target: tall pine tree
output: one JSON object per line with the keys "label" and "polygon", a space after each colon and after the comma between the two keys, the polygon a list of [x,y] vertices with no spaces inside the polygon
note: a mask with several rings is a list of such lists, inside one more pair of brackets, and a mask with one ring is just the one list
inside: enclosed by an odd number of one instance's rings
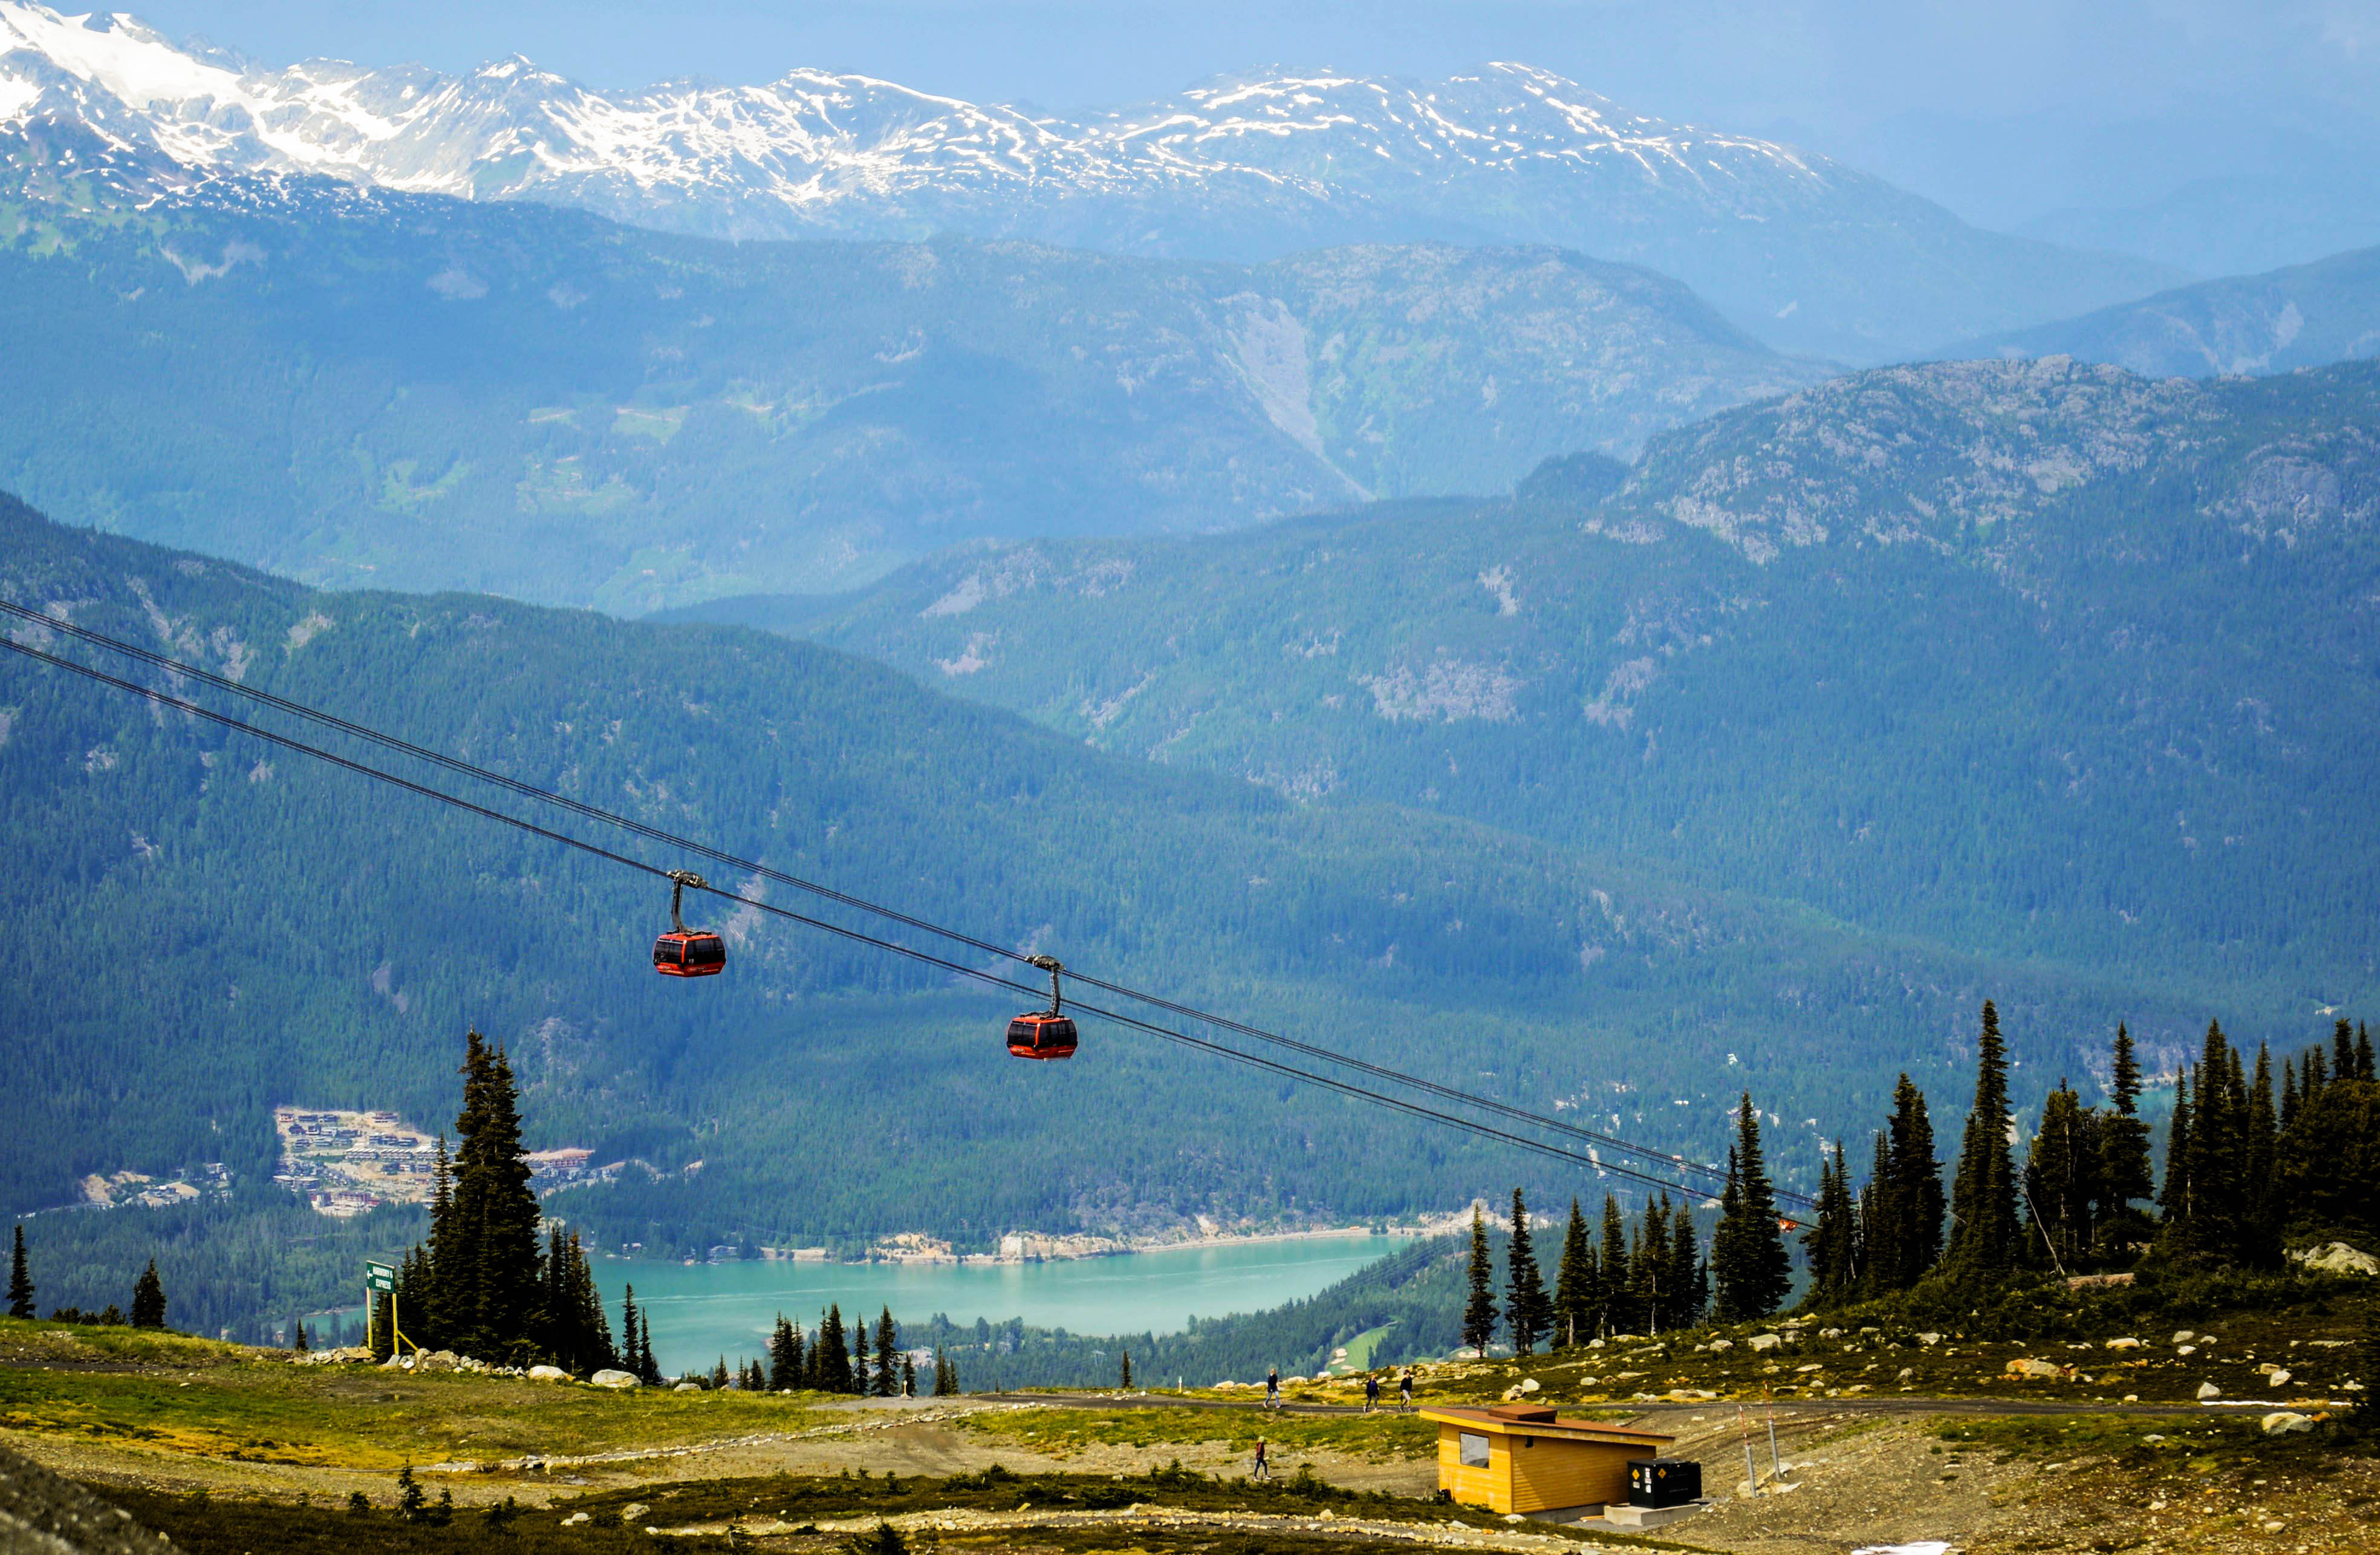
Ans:
{"label": "tall pine tree", "polygon": [[1509,1279],[1505,1318],[1518,1355],[1527,1356],[1551,1326],[1551,1310],[1535,1256],[1523,1191],[1515,1187],[1512,1203],[1512,1233],[1508,1255]]}
{"label": "tall pine tree", "polygon": [[1498,1316],[1493,1292],[1493,1270],[1487,1229],[1480,1208],[1475,1204],[1468,1272],[1469,1288],[1461,1333],[1463,1344],[1484,1357],[1494,1332]]}
{"label": "tall pine tree", "polygon": [[1783,1242],[1772,1187],[1766,1171],[1756,1111],[1747,1092],[1740,1102],[1738,1137],[1730,1151],[1720,1221],[1715,1237],[1712,1258],[1717,1315],[1721,1322],[1739,1322],[1765,1317],[1775,1311],[1791,1288],[1791,1261]]}
{"label": "tall pine tree", "polygon": [[2015,1204],[2018,1197],[2010,1141],[2011,1118],[2008,1094],[2008,1059],[1995,1005],[1988,1000],[1983,1004],[1976,1088],[1963,1133],[1961,1154],[1950,1197],[1952,1224],[1945,1265],[1967,1279],[1991,1279],[2014,1270],[2022,1248]]}
{"label": "tall pine tree", "polygon": [[14,1229],[14,1245],[8,1290],[8,1314],[11,1318],[28,1319],[35,1318],[34,1299],[36,1291],[30,1275],[23,1225],[19,1223]]}
{"label": "tall pine tree", "polygon": [[2026,1241],[2027,1250],[2053,1268],[2070,1274],[2084,1267],[2097,1238],[2095,1217],[2103,1193],[2099,1171],[2102,1156],[2097,1112],[2082,1107],[2078,1094],[2063,1079],[2045,1102],[2041,1124],[2030,1145],[2023,1184],[2034,1234]]}
{"label": "tall pine tree", "polygon": [[1627,1331],[1637,1322],[1632,1297],[1633,1282],[1628,1234],[1622,1213],[1614,1195],[1607,1194],[1602,1217],[1599,1268],[1602,1303],[1598,1337]]}
{"label": "tall pine tree", "polygon": [[1553,1343],[1561,1347],[1575,1345],[1595,1336],[1600,1300],[1596,1256],[1590,1233],[1578,1199],[1574,1195],[1559,1266],[1553,1301],[1554,1318]]}
{"label": "tall pine tree", "polygon": [[887,1306],[881,1311],[877,1327],[873,1392],[878,1396],[890,1397],[899,1393],[899,1370],[900,1357],[896,1323]]}
{"label": "tall pine tree", "polygon": [[2152,1234],[2148,1218],[2134,1201],[2151,1198],[2155,1192],[2149,1126],[2137,1111],[2143,1080],[2127,1027],[2119,1022],[2111,1057],[2108,1112],[2099,1132],[2100,1203],[2095,1254],[2101,1263],[2129,1262],[2136,1247],[2144,1248]]}
{"label": "tall pine tree", "polygon": [[1803,1306],[1812,1310],[1828,1309],[1846,1304],[1856,1297],[1858,1280],[1855,1218],[1841,1141],[1838,1140],[1831,1159],[1823,1163],[1817,1218],[1804,1240],[1813,1279]]}

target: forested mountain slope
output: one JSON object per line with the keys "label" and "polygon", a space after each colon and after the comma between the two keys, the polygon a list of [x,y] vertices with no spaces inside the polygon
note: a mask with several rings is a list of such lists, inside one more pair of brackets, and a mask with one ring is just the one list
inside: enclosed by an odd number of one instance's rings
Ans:
{"label": "forested mountain slope", "polygon": [[[1990,954],[2039,956],[2163,978],[2266,978],[2305,1014],[2373,987],[2380,778],[2380,366],[2200,385],[2054,361],[1876,370],[1658,437],[1633,471],[1583,460],[1551,467],[1511,502],[1382,504],[1201,541],[1050,542],[955,553],[907,570],[832,612],[808,601],[778,624],[901,663],[929,684],[1016,710],[1097,747],[1233,775],[1304,802],[1351,798],[1426,808]],[[768,601],[712,609],[765,624]]]}
{"label": "forested mountain slope", "polygon": [[1944,353],[1950,356],[2034,357],[2064,354],[2155,377],[2277,372],[2380,357],[2380,248],[2367,248],[2264,273],[2226,278],[2178,288],[2081,316],[1968,343]]}
{"label": "forested mountain slope", "polygon": [[[18,1210],[67,1201],[82,1174],[224,1160],[251,1190],[272,1168],[272,1105],[388,1107],[431,1125],[454,1106],[453,1067],[468,1024],[510,1048],[535,1148],[576,1144],[649,1164],[568,1204],[594,1233],[680,1247],[742,1239],[787,1245],[925,1228],[981,1246],[1005,1229],[1134,1228],[1193,1212],[1382,1214],[1507,1190],[1575,1191],[1575,1174],[1102,1027],[1065,1065],[1011,1061],[998,1038],[1019,996],[990,996],[747,911],[723,917],[734,953],[727,975],[691,986],[653,977],[647,952],[668,905],[657,882],[0,654],[0,928],[72,966],[0,981],[0,1051],[40,1083],[0,1089],[0,1195]],[[1495,1095],[1715,1152],[1743,1087],[1783,1121],[1773,1157],[1788,1181],[1808,1183],[1821,1136],[1864,1126],[1901,1067],[1959,1095],[1980,999],[1995,994],[2027,1058],[2025,1094],[2085,1067],[2119,1015],[2154,1042],[2186,1043],[2214,1008],[2243,1034],[2298,1029],[2283,993],[2218,964],[2194,987],[2171,990],[2051,966],[1994,965],[1421,810],[1341,802],[1303,808],[1246,781],[1108,756],[836,651],[735,628],[648,626],[469,596],[322,593],[224,564],[51,525],[12,503],[0,511],[0,594],[847,889]],[[65,647],[56,633],[18,625],[18,639]]]}
{"label": "forested mountain slope", "polygon": [[648,227],[731,238],[1025,237],[1122,253],[1249,261],[1350,242],[1542,243],[1651,265],[1711,295],[1742,324],[1788,347],[1867,361],[2142,294],[2179,273],[2125,255],[2078,251],[1971,227],[1939,206],[1821,155],[1721,128],[1662,122],[1546,70],[1504,61],[1430,80],[1273,68],[1213,79],[1160,101],[1074,117],[931,95],[880,79],[798,67],[762,86],[674,81],[629,91],[593,91],[515,56],[459,76],[319,59],[278,69],[212,46],[179,46],[127,15],[72,17],[11,0],[0,4],[0,128],[36,139],[77,133],[157,165],[151,187],[177,190],[225,177],[308,174],[415,192],[571,205]]}
{"label": "forested mountain slope", "polygon": [[200,203],[141,202],[123,164],[87,146],[80,156],[18,167],[27,203],[0,221],[0,392],[15,409],[0,428],[0,483],[65,518],[238,559],[322,585],[483,589],[526,599],[638,610],[724,592],[849,586],[942,544],[971,538],[1225,527],[1365,495],[1502,490],[1546,455],[1582,446],[1631,454],[1653,431],[1825,375],[1750,341],[1676,282],[1549,249],[1358,249],[1313,253],[1255,268],[1122,259],[1019,243],[725,243],[643,233],[563,210],[328,190],[224,186]]}

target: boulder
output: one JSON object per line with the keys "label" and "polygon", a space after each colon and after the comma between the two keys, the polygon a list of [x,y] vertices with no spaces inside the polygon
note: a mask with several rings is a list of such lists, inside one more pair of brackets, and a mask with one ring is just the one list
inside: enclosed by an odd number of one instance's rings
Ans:
{"label": "boulder", "polygon": [[1778,1334],[1772,1332],[1752,1335],[1744,1342],[1755,1352],[1766,1352],[1779,1348],[1783,1342]]}
{"label": "boulder", "polygon": [[1915,1335],[1921,1345],[1929,1347],[1938,1344],[1944,1336],[1938,1332],[1925,1332]]}
{"label": "boulder", "polygon": [[1734,1341],[1725,1338],[1718,1338],[1710,1342],[1708,1349],[1713,1352],[1723,1352],[1733,1348]]}
{"label": "boulder", "polygon": [[2170,1342],[2177,1346],[2191,1342],[2197,1337],[2194,1330],[2185,1329],[2176,1330],[2172,1337]]}
{"label": "boulder", "polygon": [[2271,1436],[2308,1432],[2313,1429],[2313,1422],[2310,1417],[2290,1411],[2277,1411],[2264,1415],[2261,1424],[2263,1433]]}
{"label": "boulder", "polygon": [[701,1385],[689,1380],[678,1382],[672,1391],[675,1392],[700,1392],[704,1391]]}
{"label": "boulder", "polygon": [[1518,1391],[1524,1394],[1535,1393],[1540,1391],[1541,1384],[1535,1379],[1524,1379],[1518,1385]]}
{"label": "boulder", "polygon": [[538,1365],[530,1367],[526,1375],[531,1379],[544,1381],[568,1381],[568,1374],[561,1368],[549,1365]]}
{"label": "boulder", "polygon": [[640,1385],[640,1381],[634,1374],[619,1369],[606,1368],[596,1371],[589,1379],[593,1385],[606,1389],[618,1390],[635,1389]]}
{"label": "boulder", "polygon": [[426,1371],[452,1371],[457,1369],[459,1358],[453,1351],[441,1350],[421,1354],[417,1357],[419,1369]]}
{"label": "boulder", "polygon": [[2110,1351],[2123,1351],[2137,1350],[2143,1347],[2142,1342],[2136,1337],[2120,1337],[2107,1341],[2104,1347]]}
{"label": "boulder", "polygon": [[2267,1380],[2270,1385],[2277,1387],[2285,1386],[2292,1380],[2292,1374],[2289,1369],[2276,1368],[2267,1375]]}
{"label": "boulder", "polygon": [[2062,1375],[2062,1368],[2052,1361],[2021,1357],[2008,1361],[2006,1370],[2009,1375],[2029,1379],[2055,1379]]}
{"label": "boulder", "polygon": [[2198,1389],[2195,1396],[2202,1401],[2214,1399],[2221,1397],[2221,1390],[2209,1380],[2201,1384]]}
{"label": "boulder", "polygon": [[1842,1337],[1845,1330],[1840,1328],[1830,1327],[1820,1330],[1819,1337],[1828,1340],[1834,1340]]}
{"label": "boulder", "polygon": [[2195,1354],[2199,1347],[2191,1343],[2177,1344],[2176,1352],[2179,1356],[2186,1356]]}
{"label": "boulder", "polygon": [[2380,1275],[2380,1257],[2360,1250],[2346,1243],[2335,1241],[2320,1246],[2291,1251],[2287,1256],[2309,1270],[2340,1274]]}

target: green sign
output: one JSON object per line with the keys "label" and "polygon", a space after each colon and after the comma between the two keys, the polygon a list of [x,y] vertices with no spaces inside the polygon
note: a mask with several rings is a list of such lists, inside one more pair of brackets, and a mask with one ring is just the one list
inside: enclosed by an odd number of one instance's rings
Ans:
{"label": "green sign", "polygon": [[370,1292],[383,1294],[394,1294],[395,1271],[392,1266],[368,1261],[365,1266],[367,1289]]}

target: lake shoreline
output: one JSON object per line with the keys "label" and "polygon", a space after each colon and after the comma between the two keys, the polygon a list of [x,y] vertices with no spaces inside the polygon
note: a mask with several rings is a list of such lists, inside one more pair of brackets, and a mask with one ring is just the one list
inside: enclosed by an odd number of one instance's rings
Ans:
{"label": "lake shoreline", "polygon": [[[1406,1221],[1289,1230],[1237,1231],[1206,1225],[1196,1234],[1120,1237],[1086,1233],[1009,1233],[997,1253],[957,1253],[947,1241],[919,1233],[904,1233],[880,1240],[861,1258],[835,1258],[826,1247],[758,1247],[759,1260],[699,1259],[669,1260],[689,1265],[731,1261],[822,1263],[847,1266],[887,1264],[986,1268],[1176,1251],[1240,1247],[1258,1245],[1373,1237],[1421,1239],[1459,1231],[1469,1218],[1466,1209],[1427,1214]],[[644,1261],[606,1254],[617,1261]]]}

